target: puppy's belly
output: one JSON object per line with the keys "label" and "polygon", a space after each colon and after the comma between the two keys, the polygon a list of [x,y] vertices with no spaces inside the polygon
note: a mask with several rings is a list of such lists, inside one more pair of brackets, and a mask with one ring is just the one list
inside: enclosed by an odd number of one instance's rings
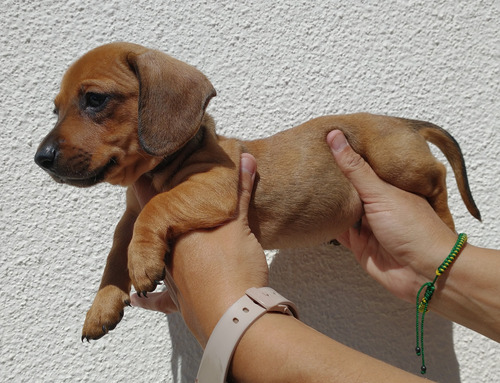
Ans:
{"label": "puppy's belly", "polygon": [[267,209],[262,206],[257,208],[257,212],[251,211],[249,215],[251,228],[265,249],[278,249],[307,247],[329,242],[356,224],[362,216],[362,203],[355,193],[349,200],[344,199],[344,206],[333,205],[327,206],[324,202],[313,208],[303,209],[298,206],[293,207],[279,204],[274,204],[272,209]]}
{"label": "puppy's belly", "polygon": [[330,241],[357,223],[362,216],[363,208],[358,194],[353,186],[340,171],[332,159],[331,154],[325,150],[323,156],[316,152],[316,162],[303,166],[297,163],[289,163],[287,168],[279,175],[273,175],[274,170],[260,162],[259,178],[249,212],[249,221],[252,230],[266,249],[306,247],[320,244]]}
{"label": "puppy's belly", "polygon": [[362,204],[355,189],[339,169],[326,142],[326,134],[333,128],[329,125],[314,128],[306,126],[285,131],[263,140],[244,142],[244,150],[254,155],[257,161],[258,176],[249,214],[250,227],[256,235],[264,248],[270,249],[313,246],[330,241],[358,222],[362,215]]}

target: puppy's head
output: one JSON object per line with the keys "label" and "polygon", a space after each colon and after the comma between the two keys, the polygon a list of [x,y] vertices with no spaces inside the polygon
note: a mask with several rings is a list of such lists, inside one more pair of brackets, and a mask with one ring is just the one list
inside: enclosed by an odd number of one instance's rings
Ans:
{"label": "puppy's head", "polygon": [[60,91],[55,100],[55,112],[58,117],[56,125],[40,145],[35,156],[35,162],[50,174],[56,181],[77,186],[90,186],[103,181],[115,184],[130,185],[144,173],[152,169],[161,162],[164,157],[176,152],[194,136],[199,128],[208,102],[216,94],[213,86],[203,74],[193,67],[157,51],[148,49],[138,45],[125,43],[113,43],[96,48],[83,56],[68,69],[63,78]]}

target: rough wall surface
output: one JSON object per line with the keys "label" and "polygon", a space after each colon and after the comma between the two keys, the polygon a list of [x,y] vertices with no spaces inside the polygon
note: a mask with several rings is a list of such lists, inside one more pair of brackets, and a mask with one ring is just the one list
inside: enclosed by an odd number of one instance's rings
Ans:
{"label": "rough wall surface", "polygon": [[[177,315],[169,317],[135,308],[126,310],[124,320],[110,335],[96,342],[82,344],[79,339],[84,316],[98,287],[114,227],[123,208],[123,189],[106,185],[84,190],[55,184],[32,161],[37,145],[53,124],[52,105],[62,73],[75,58],[97,45],[119,39],[158,48],[199,68],[209,77],[219,93],[208,107],[222,134],[251,138],[262,137],[320,115],[366,111],[428,120],[447,128],[461,144],[468,166],[473,193],[484,217],[481,224],[470,217],[458,195],[453,176],[449,176],[450,202],[459,230],[467,232],[474,244],[500,249],[500,200],[497,184],[500,171],[500,57],[499,4],[497,0],[443,1],[333,1],[309,2],[292,0],[237,2],[231,0],[203,1],[87,1],[83,0],[28,1],[2,0],[0,66],[1,183],[0,222],[0,381],[140,382],[145,381],[192,382],[202,352]],[[365,275],[349,253],[339,248],[324,247],[276,253],[271,266],[271,283],[284,295],[297,302],[304,320],[319,330],[351,346],[410,371],[418,373],[419,361],[414,355],[414,306],[396,300]],[[430,313],[426,322],[426,353],[430,378],[446,382],[494,382],[500,380],[500,345]]]}

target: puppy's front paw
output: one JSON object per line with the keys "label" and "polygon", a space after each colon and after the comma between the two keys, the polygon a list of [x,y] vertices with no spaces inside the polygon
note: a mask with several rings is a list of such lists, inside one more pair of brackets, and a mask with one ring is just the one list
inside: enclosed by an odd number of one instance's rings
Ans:
{"label": "puppy's front paw", "polygon": [[124,305],[130,305],[130,296],[115,286],[109,285],[99,290],[90,309],[87,313],[82,332],[82,341],[86,339],[88,341],[91,339],[95,340],[100,338],[115,328],[122,318],[124,314]]}
{"label": "puppy's front paw", "polygon": [[130,277],[133,285],[139,295],[147,296],[147,292],[155,291],[156,286],[164,280],[166,271],[165,262],[165,256],[170,251],[165,241],[152,235],[147,236],[136,234],[135,231],[128,249],[128,265]]}

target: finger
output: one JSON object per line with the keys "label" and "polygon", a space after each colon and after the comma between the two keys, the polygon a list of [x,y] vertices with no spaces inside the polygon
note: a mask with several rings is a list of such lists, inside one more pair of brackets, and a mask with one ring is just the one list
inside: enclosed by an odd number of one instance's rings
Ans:
{"label": "finger", "polygon": [[171,297],[168,291],[149,293],[147,297],[140,297],[135,293],[131,295],[131,305],[135,307],[139,307],[150,310],[162,312],[168,314],[178,311],[177,307]]}
{"label": "finger", "polygon": [[366,161],[360,155],[354,151],[347,141],[343,133],[337,129],[328,134],[327,141],[339,167],[344,174],[354,186],[358,192],[362,200],[366,202],[366,199],[386,195],[388,184],[381,180]]}
{"label": "finger", "polygon": [[240,165],[240,211],[244,217],[248,212],[248,208],[253,190],[253,186],[255,178],[256,172],[256,160],[252,155],[244,152],[241,156]]}

